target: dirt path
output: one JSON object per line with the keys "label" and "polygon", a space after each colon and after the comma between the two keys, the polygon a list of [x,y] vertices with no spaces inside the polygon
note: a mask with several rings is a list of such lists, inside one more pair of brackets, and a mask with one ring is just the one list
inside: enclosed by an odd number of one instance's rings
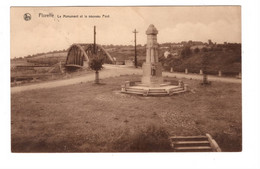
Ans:
{"label": "dirt path", "polygon": [[[29,90],[45,88],[50,88],[69,85],[81,83],[85,82],[94,81],[95,75],[93,72],[92,74],[88,74],[80,76],[81,77],[76,77],[68,79],[65,79],[54,81],[45,82],[36,84],[31,84],[24,86],[19,86],[11,87],[11,93],[15,93],[24,91]],[[104,65],[104,69],[100,72],[100,79],[119,76],[122,75],[127,75],[136,74],[141,75],[143,70],[139,68],[139,69],[127,67],[119,65]],[[202,76],[197,74],[190,74],[178,73],[174,72],[174,73],[167,72],[163,72],[163,76],[182,78],[202,79]],[[229,78],[224,77],[208,76],[209,81],[219,81],[231,83],[241,83],[241,79]]]}

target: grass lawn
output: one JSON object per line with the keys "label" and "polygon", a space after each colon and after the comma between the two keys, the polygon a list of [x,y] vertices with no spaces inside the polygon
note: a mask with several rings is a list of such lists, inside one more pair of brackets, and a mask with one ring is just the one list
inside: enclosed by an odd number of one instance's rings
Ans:
{"label": "grass lawn", "polygon": [[33,90],[14,94],[11,95],[11,130],[12,152],[117,152],[160,151],[170,151],[167,138],[170,135],[204,135],[208,132],[215,139],[223,151],[242,151],[242,120],[241,97],[241,84],[213,82],[211,86],[201,86],[200,81],[187,79],[182,80],[189,85],[190,91],[185,93],[168,97],[145,97],[120,93],[120,85],[127,80],[140,80],[141,76],[119,76],[121,77],[110,78],[102,80],[103,85],[95,85],[92,83],[85,83],[74,85],[48,89]]}

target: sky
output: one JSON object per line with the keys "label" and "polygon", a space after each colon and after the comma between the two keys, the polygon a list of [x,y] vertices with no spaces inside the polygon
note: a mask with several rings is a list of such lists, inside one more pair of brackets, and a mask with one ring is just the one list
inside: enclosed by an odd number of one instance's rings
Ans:
{"label": "sky", "polygon": [[[66,49],[74,43],[93,43],[93,27],[96,26],[96,39],[98,44],[105,45],[111,44],[118,45],[134,45],[134,29],[138,30],[137,37],[137,44],[146,44],[146,36],[145,32],[149,25],[153,23],[159,32],[157,36],[158,43],[187,41],[189,40],[207,42],[209,38],[214,42],[221,43],[226,42],[241,43],[241,10],[240,6],[172,6],[168,7],[11,7],[10,33],[11,37],[11,58],[17,57],[21,57],[38,53]],[[31,16],[31,20],[25,21],[23,15],[28,12]],[[62,15],[78,15],[78,18],[66,18]],[[42,17],[41,13],[44,15],[53,14],[54,17]],[[101,16],[99,18],[90,18],[89,15]],[[82,19],[79,15],[83,15]]]}

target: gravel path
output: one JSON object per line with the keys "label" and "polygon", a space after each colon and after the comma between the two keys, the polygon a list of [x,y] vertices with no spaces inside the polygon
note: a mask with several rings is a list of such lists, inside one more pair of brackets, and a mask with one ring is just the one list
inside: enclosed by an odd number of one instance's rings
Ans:
{"label": "gravel path", "polygon": [[[11,87],[11,93],[15,93],[29,90],[45,88],[50,88],[63,86],[81,83],[84,82],[94,81],[95,77],[94,73],[90,74],[88,74],[80,76],[81,77],[76,77],[68,79],[64,79],[55,81],[44,82],[36,84],[31,84],[23,86],[19,86]],[[142,69],[139,68],[139,69],[127,67],[119,65],[104,65],[104,69],[100,72],[99,77],[100,75],[100,79],[119,76],[122,75],[128,75],[135,74],[142,75]],[[174,72],[174,73],[167,72],[163,72],[163,76],[182,78],[202,79],[202,76],[197,74],[190,74],[178,73]],[[213,81],[219,81],[231,83],[241,83],[242,79],[231,78],[212,76],[208,76],[208,80]]]}

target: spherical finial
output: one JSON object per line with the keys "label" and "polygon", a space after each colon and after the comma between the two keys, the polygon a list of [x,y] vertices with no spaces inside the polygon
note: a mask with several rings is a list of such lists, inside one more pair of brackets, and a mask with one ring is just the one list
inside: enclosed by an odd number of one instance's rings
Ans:
{"label": "spherical finial", "polygon": [[147,35],[157,35],[158,33],[158,31],[152,23],[148,28],[146,32]]}

